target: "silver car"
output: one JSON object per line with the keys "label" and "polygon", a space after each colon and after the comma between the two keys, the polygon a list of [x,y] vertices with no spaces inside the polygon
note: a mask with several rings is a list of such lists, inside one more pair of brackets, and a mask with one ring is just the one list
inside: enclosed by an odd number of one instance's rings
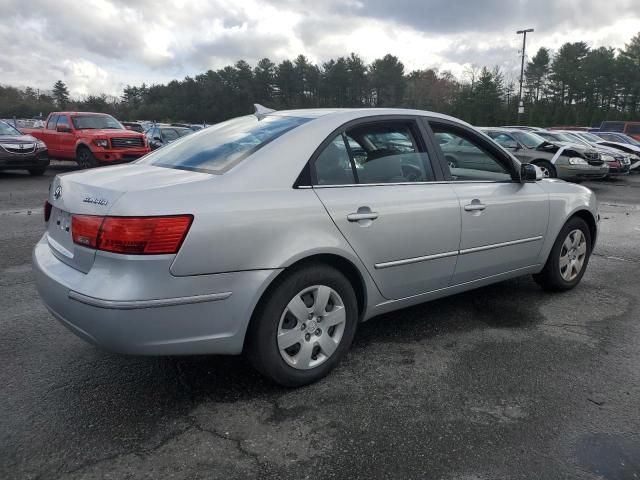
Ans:
{"label": "silver car", "polygon": [[[38,291],[51,313],[75,334],[90,342],[118,352],[144,355],[247,354],[257,369],[279,384],[293,386],[308,384],[327,374],[348,350],[359,323],[377,315],[529,273],[545,289],[558,291],[573,288],[581,281],[597,237],[596,199],[591,190],[556,179],[543,179],[538,167],[523,165],[490,138],[457,119],[424,111],[392,109],[304,110],[273,112],[258,106],[256,114],[226,121],[177,140],[131,164],[58,175],[53,181],[45,210],[46,232],[32,253]],[[449,167],[438,139],[470,142],[485,155],[470,168]]]}

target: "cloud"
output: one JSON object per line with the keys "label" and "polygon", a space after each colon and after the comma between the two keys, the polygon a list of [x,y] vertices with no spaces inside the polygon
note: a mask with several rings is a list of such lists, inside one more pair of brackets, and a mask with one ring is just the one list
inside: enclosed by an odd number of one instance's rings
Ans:
{"label": "cloud", "polygon": [[58,0],[30,0],[28,9],[21,0],[1,0],[0,33],[0,83],[48,89],[59,78],[65,81],[74,96],[103,92],[118,95],[125,84],[158,83],[219,68],[243,58],[253,65],[263,56],[277,61],[303,54],[316,63],[355,52],[369,62],[388,53],[398,56],[408,70],[432,67],[451,70],[459,76],[469,64],[499,66],[509,74],[518,70],[520,41],[514,30],[533,26],[537,31],[530,37],[529,52],[545,45],[555,50],[565,41],[585,40],[592,46],[609,45],[620,47],[637,33],[640,17],[636,0],[619,0],[607,3],[600,0],[470,0],[456,2],[449,0],[233,0]]}

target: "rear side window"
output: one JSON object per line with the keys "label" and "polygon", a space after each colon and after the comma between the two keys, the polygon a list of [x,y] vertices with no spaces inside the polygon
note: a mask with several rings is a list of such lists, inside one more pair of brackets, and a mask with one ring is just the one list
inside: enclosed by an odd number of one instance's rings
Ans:
{"label": "rear side window", "polygon": [[164,167],[218,174],[223,173],[265,145],[289,131],[311,120],[307,118],[272,115],[265,116],[260,121],[254,114],[229,120],[199,131],[179,139],[164,147],[144,157],[139,163],[149,164]]}
{"label": "rear side window", "polygon": [[355,126],[336,136],[314,161],[315,183],[319,185],[370,184],[403,183],[433,181],[435,178],[427,152],[419,140],[413,121],[382,121]]}
{"label": "rear side window", "polygon": [[318,185],[337,185],[354,184],[356,183],[352,166],[343,134],[338,134],[333,141],[327,145],[321,153],[316,159],[314,163],[315,172]]}
{"label": "rear side window", "polygon": [[629,125],[628,125],[626,133],[634,135],[636,134],[640,134],[640,124],[631,124]]}
{"label": "rear side window", "polygon": [[53,115],[51,116],[50,116],[47,122],[47,127],[45,127],[49,130],[55,130],[56,128],[56,123],[58,119],[58,115]]}
{"label": "rear side window", "polygon": [[60,115],[58,118],[57,124],[55,125],[60,126],[64,126],[68,128],[70,128],[70,126],[68,118],[66,115]]}

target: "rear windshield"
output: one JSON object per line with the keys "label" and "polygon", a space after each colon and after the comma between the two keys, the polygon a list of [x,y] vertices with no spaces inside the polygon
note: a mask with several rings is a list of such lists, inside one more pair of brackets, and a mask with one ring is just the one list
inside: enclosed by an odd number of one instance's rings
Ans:
{"label": "rear windshield", "polygon": [[155,151],[141,159],[139,163],[149,164],[157,166],[218,174],[223,173],[271,141],[298,126],[312,119],[306,118],[271,115],[265,117],[260,120],[253,115],[232,119],[193,133]]}
{"label": "rear windshield", "polygon": [[625,126],[624,122],[610,122],[606,121],[601,124],[600,130],[602,131],[617,132],[623,132],[624,130],[624,126]]}

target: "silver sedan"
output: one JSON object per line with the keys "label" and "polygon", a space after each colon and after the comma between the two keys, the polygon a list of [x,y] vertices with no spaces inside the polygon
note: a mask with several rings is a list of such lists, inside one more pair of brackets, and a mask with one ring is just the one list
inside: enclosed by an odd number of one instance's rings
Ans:
{"label": "silver sedan", "polygon": [[[426,111],[390,109],[306,110],[274,112],[257,105],[255,114],[226,121],[178,140],[131,164],[58,175],[53,181],[44,213],[48,228],[32,254],[38,290],[50,312],[75,334],[90,342],[118,352],[144,355],[247,354],[257,369],[279,384],[298,387],[325,376],[347,352],[359,323],[376,315],[529,273],[545,290],[569,290],[580,283],[596,240],[598,220],[595,195],[586,188],[555,179],[545,179],[534,165],[522,165],[507,151],[462,121]],[[479,152],[472,168],[458,168],[447,163],[441,146],[451,141],[472,144]]]}

